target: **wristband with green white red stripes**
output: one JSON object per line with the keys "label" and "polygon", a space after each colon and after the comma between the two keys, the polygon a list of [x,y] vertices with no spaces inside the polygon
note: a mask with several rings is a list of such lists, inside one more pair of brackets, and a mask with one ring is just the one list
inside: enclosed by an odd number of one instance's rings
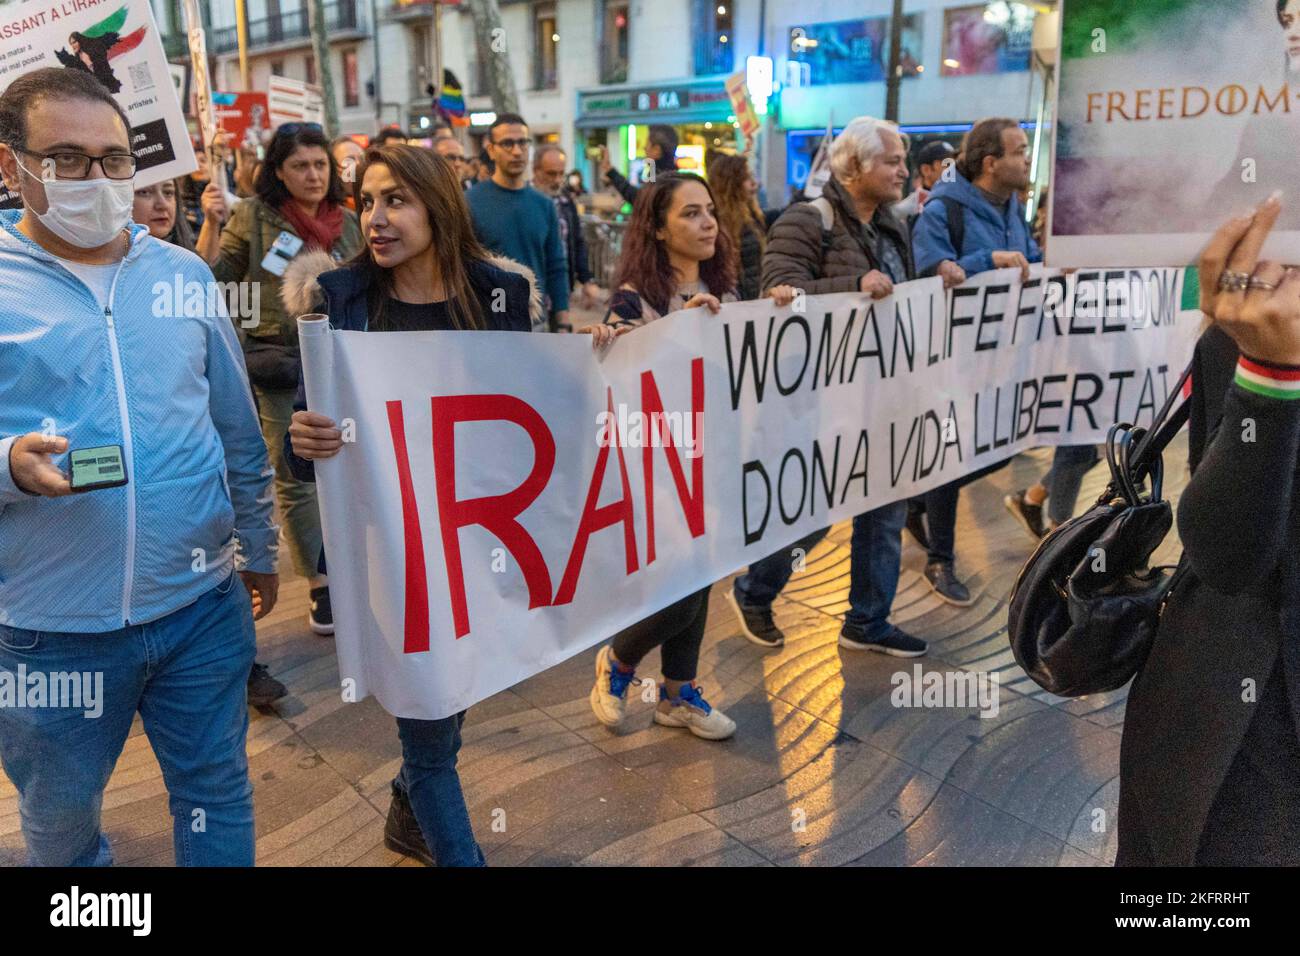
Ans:
{"label": "wristband with green white red stripes", "polygon": [[1241,355],[1236,369],[1235,380],[1237,385],[1253,393],[1283,400],[1300,400],[1300,367],[1292,366],[1283,366],[1251,359]]}

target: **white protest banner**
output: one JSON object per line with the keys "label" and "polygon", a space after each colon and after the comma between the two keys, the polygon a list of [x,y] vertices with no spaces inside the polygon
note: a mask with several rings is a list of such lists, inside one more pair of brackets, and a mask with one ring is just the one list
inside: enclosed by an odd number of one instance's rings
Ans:
{"label": "white protest banner", "polygon": [[[198,168],[171,72],[148,0],[30,0],[0,8],[0,91],[26,72],[47,67],[78,69],[94,74],[117,98],[131,122],[131,148],[138,160],[135,184],[142,187],[187,174]],[[15,194],[0,200],[0,207],[11,208],[21,204]]]}
{"label": "white protest banner", "polygon": [[762,300],[678,313],[622,336],[601,359],[584,336],[450,332],[382,333],[331,331],[324,319],[299,322],[309,407],[339,422],[346,443],[337,457],[316,463],[344,699],[373,695],[395,716],[443,718],[577,653],[655,611],[831,523],[938,486],[1036,445],[1098,443],[1117,419],[1148,425],[1189,360],[1201,317],[1180,269],[1070,274],[1038,269],[1023,286],[1016,270],[985,273],[946,295],[938,278],[905,283],[884,301],[853,294],[809,297],[781,310]]}
{"label": "white protest banner", "polygon": [[286,123],[323,123],[323,104],[320,88],[291,78],[273,76],[268,79],[267,91],[270,123],[273,128]]}
{"label": "white protest banner", "polygon": [[1300,140],[1300,51],[1295,24],[1300,8],[1296,0],[1142,0],[1067,0],[1063,3],[1047,259],[1050,266],[1172,266],[1192,263],[1217,227],[1263,202],[1275,190],[1286,191],[1283,212],[1263,254],[1269,258],[1300,264],[1300,198],[1293,190],[1296,148]]}

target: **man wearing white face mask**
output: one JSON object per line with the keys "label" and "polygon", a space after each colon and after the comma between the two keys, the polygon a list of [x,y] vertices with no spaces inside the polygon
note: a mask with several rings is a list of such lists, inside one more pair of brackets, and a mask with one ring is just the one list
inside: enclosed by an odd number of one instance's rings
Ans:
{"label": "man wearing white face mask", "polygon": [[[255,852],[252,805],[247,766],[245,685],[255,649],[254,618],[268,613],[276,601],[275,549],[267,459],[234,329],[221,304],[196,309],[173,289],[211,288],[212,274],[198,256],[158,240],[130,221],[135,167],[126,116],[111,94],[88,72],[47,68],[19,77],[0,96],[0,172],[7,187],[21,194],[25,209],[0,213],[0,669],[23,701],[0,695],[0,761],[19,792],[20,813],[30,861],[39,865],[108,864],[112,855],[99,827],[102,792],[138,711],[164,773],[173,817],[177,864],[250,866]],[[77,694],[54,694],[60,676],[77,678]]]}

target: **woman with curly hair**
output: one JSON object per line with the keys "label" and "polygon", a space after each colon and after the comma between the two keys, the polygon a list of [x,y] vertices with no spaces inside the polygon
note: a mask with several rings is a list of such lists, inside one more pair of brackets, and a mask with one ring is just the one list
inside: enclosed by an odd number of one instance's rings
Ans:
{"label": "woman with curly hair", "polygon": [[763,212],[757,201],[758,184],[744,156],[721,154],[709,163],[709,182],[716,198],[720,229],[727,234],[732,247],[737,274],[738,294],[741,300],[759,299],[761,292],[762,257],[765,250],[767,231],[779,211]]}

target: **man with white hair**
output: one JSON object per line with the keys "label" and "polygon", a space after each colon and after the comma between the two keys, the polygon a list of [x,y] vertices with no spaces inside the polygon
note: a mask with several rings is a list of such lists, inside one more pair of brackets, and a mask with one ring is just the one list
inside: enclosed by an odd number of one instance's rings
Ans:
{"label": "man with white hair", "polygon": [[[787,285],[808,293],[863,292],[878,300],[892,294],[894,284],[915,278],[907,227],[894,216],[889,207],[899,201],[908,176],[905,146],[896,125],[866,116],[852,120],[830,147],[831,176],[820,199],[791,206],[771,227],[763,261],[762,288]],[[905,500],[854,517],[851,547],[850,605],[838,642],[846,649],[867,649],[903,658],[925,655],[927,644],[888,622],[899,576],[902,528],[908,511]],[[781,646],[785,637],[772,619],[771,604],[793,574],[795,548],[806,552],[826,534],[825,529],[753,565],[734,584],[729,596],[747,638],[762,646]]]}

